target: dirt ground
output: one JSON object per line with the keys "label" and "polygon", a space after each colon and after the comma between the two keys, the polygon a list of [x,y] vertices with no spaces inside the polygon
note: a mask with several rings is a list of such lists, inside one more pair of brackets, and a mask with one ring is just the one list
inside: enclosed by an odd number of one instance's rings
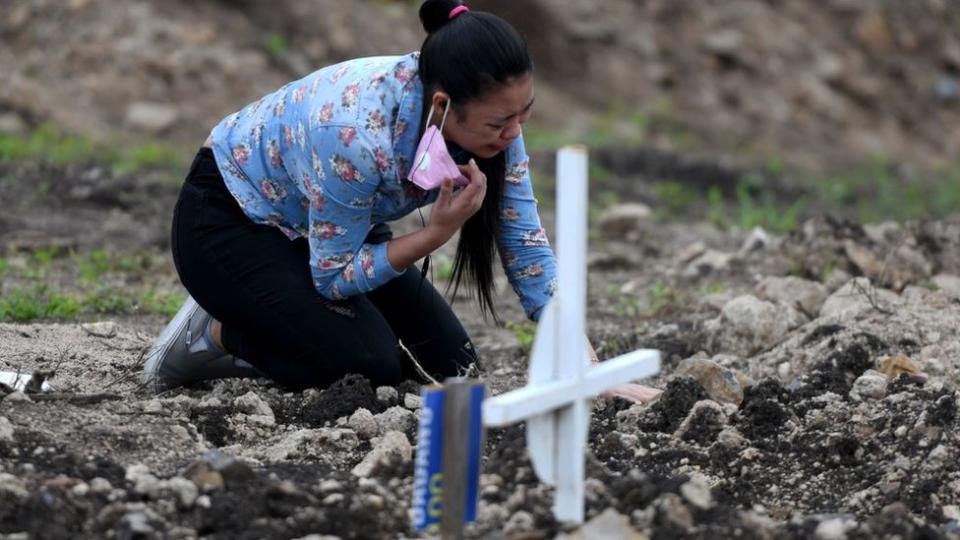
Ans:
{"label": "dirt ground", "polygon": [[[658,401],[642,406],[609,400],[596,403],[589,437],[587,518],[608,532],[566,531],[550,517],[551,489],[538,482],[525,455],[522,425],[488,432],[478,521],[467,530],[470,538],[638,537],[661,538],[942,538],[959,536],[960,440],[956,435],[960,294],[960,221],[864,225],[826,218],[811,220],[790,235],[719,229],[705,222],[665,222],[626,204],[596,217],[591,231],[589,333],[602,359],[638,348],[655,348],[663,353],[663,372],[650,383],[666,389]],[[419,410],[418,387],[411,381],[398,388],[371,388],[365,380],[350,377],[329,388],[290,394],[263,380],[219,381],[152,395],[139,385],[142,355],[167,319],[154,313],[84,318],[72,322],[0,323],[0,371],[52,373],[53,393],[10,393],[0,401],[0,533],[5,538],[296,538],[318,533],[343,538],[416,538],[407,515],[412,495],[412,456]],[[4,188],[32,204],[15,205],[5,218],[13,231],[34,230],[33,241],[91,250],[109,240],[114,249],[139,249],[155,256],[151,280],[178,289],[166,249],[164,208],[171,206],[177,186],[142,178],[142,201],[153,200],[159,211],[140,204],[119,205],[96,195],[126,181],[106,174],[83,189],[54,189],[31,200],[12,183]],[[486,381],[494,394],[520,386],[527,376],[523,342],[531,327],[498,328],[484,321],[469,301],[460,297],[454,305],[481,352]],[[90,170],[22,165],[11,174],[28,187],[33,174],[81,187]],[[522,315],[503,279],[496,299],[506,320],[521,323]],[[71,259],[60,256],[51,267],[69,266]],[[68,284],[71,274],[50,271]],[[96,219],[108,205],[111,219]]]}

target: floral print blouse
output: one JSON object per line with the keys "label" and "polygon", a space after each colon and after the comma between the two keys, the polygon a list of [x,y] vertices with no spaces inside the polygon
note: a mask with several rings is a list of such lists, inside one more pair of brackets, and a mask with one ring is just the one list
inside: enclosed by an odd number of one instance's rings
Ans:
{"label": "floral print blouse", "polygon": [[[277,226],[291,239],[307,237],[310,250],[310,267],[316,291],[328,299],[340,299],[368,292],[400,275],[405,269],[394,269],[387,259],[386,244],[363,243],[372,225],[397,219],[436,200],[440,190],[423,191],[405,178],[415,154],[423,106],[423,87],[417,75],[418,52],[402,56],[362,58],[323,68],[250,104],[222,120],[211,132],[216,160],[228,187],[248,216],[255,222]],[[536,320],[556,288],[556,262],[538,215],[523,140],[519,137],[507,150],[507,170],[501,208],[500,257],[509,280],[529,318]]]}

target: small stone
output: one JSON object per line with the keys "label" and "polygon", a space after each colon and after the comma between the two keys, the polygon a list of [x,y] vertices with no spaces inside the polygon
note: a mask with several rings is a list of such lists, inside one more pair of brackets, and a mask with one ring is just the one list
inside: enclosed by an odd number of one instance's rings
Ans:
{"label": "small stone", "polygon": [[259,395],[252,391],[250,391],[234,400],[234,406],[240,411],[249,415],[274,417],[274,413],[270,407]]}
{"label": "small stone", "polygon": [[97,494],[107,494],[111,492],[113,488],[109,481],[101,477],[97,477],[92,479],[89,483],[89,487],[91,492]]}
{"label": "small stone", "polygon": [[908,358],[903,356],[892,356],[884,360],[881,364],[878,371],[892,380],[897,378],[902,375],[917,379],[921,381],[925,381],[927,377],[920,369],[917,365]]}
{"label": "small stone", "polygon": [[162,412],[164,408],[162,402],[158,399],[155,398],[141,403],[141,407],[144,412],[151,413],[158,413]]}
{"label": "small stone", "polygon": [[0,443],[12,443],[14,439],[14,430],[13,425],[6,417],[0,416]]}
{"label": "small stone", "polygon": [[106,338],[112,338],[116,336],[118,331],[118,328],[116,323],[112,321],[101,321],[91,323],[81,324],[81,328],[88,334],[95,337]]}
{"label": "small stone", "polygon": [[327,496],[321,501],[324,506],[330,506],[337,505],[345,500],[345,496],[341,493],[334,493]]}
{"label": "small stone", "polygon": [[802,313],[815,318],[828,296],[827,288],[818,283],[791,276],[785,277],[766,277],[758,284],[756,291],[759,298],[780,303],[799,309]]}
{"label": "small stone", "polygon": [[751,252],[765,249],[770,245],[771,241],[769,234],[761,227],[754,227],[744,241],[740,249],[740,254],[745,254]]}
{"label": "small stone", "polygon": [[886,396],[887,392],[888,378],[882,373],[872,370],[868,370],[855,380],[849,394],[851,398],[860,401],[866,399],[874,399],[879,400]]}
{"label": "small stone", "polygon": [[372,449],[357,466],[352,469],[352,474],[359,477],[369,477],[375,474],[382,466],[397,462],[404,464],[411,462],[413,450],[405,434],[397,431],[388,431],[379,440]]}
{"label": "small stone", "polygon": [[331,479],[327,479],[322,481],[319,486],[319,490],[321,494],[327,494],[342,491],[344,487],[342,483],[336,480]]}
{"label": "small stone", "polygon": [[680,489],[681,495],[692,505],[702,510],[710,510],[715,504],[707,481],[702,476],[695,476],[682,485]]}
{"label": "small stone", "polygon": [[374,416],[381,434],[390,431],[400,431],[406,433],[413,429],[417,422],[415,414],[411,411],[403,407],[398,406],[394,406],[379,414]]}
{"label": "small stone", "polygon": [[717,435],[717,440],[720,445],[731,450],[737,450],[744,447],[747,443],[746,438],[733,428],[725,428]]}
{"label": "small stone", "polygon": [[381,402],[391,406],[396,404],[399,400],[399,396],[398,392],[395,388],[387,386],[381,386],[376,389],[377,399]]}
{"label": "small stone", "polygon": [[673,377],[691,377],[701,385],[711,399],[717,402],[739,405],[743,399],[743,390],[736,376],[735,372],[707,359],[693,357],[682,361],[674,372]]}
{"label": "small stone", "polygon": [[599,229],[608,237],[631,241],[637,240],[652,214],[651,208],[641,203],[627,203],[614,206],[603,212],[598,222]]}
{"label": "small stone", "polygon": [[583,540],[606,539],[631,540],[647,540],[647,537],[637,532],[630,524],[629,518],[621,514],[611,507],[590,520],[577,530],[569,533],[561,533],[554,540]]}
{"label": "small stone", "polygon": [[535,520],[532,514],[526,511],[520,510],[511,515],[504,526],[503,533],[508,536],[520,533],[528,532],[533,530],[535,525]]}
{"label": "small stone", "polygon": [[419,396],[411,393],[407,393],[404,397],[404,405],[407,409],[416,410],[421,408],[422,404],[422,398]]}
{"label": "small stone", "polygon": [[130,126],[148,132],[156,134],[163,132],[173,126],[177,121],[179,117],[179,112],[175,107],[161,103],[145,102],[137,102],[132,104],[127,108],[126,115],[126,123]]}
{"label": "small stone", "polygon": [[954,505],[944,505],[942,508],[943,517],[948,520],[960,521],[960,506]]}
{"label": "small stone", "polygon": [[367,439],[374,437],[379,433],[379,427],[373,414],[367,408],[359,408],[351,415],[347,425],[361,437]]}
{"label": "small stone", "polygon": [[87,495],[90,491],[90,485],[84,482],[80,482],[71,488],[70,491],[73,496],[79,497],[83,497]]}
{"label": "small stone", "polygon": [[856,527],[856,522],[851,519],[844,517],[837,517],[820,522],[817,526],[814,532],[814,536],[819,540],[845,540],[848,532]]}
{"label": "small stone", "polygon": [[676,434],[682,440],[694,441],[702,445],[708,445],[713,442],[723,429],[727,416],[719,404],[710,400],[702,400],[695,404],[687,416],[677,429]]}
{"label": "small stone", "polygon": [[189,508],[193,506],[199,494],[198,488],[192,481],[182,477],[177,476],[167,480],[166,485],[167,489],[176,496],[183,508]]}
{"label": "small stone", "polygon": [[134,464],[127,468],[125,478],[134,485],[134,490],[137,494],[145,496],[151,499],[155,499],[159,494],[162,487],[160,480],[150,473],[148,467],[142,464]]}
{"label": "small stone", "polygon": [[0,473],[0,500],[8,496],[16,500],[26,500],[29,496],[29,492],[26,490],[24,482],[14,475],[6,473]]}
{"label": "small stone", "polygon": [[15,405],[19,404],[30,403],[34,401],[28,395],[21,391],[16,391],[9,394],[2,399],[2,403],[9,405]]}
{"label": "small stone", "polygon": [[127,539],[153,538],[155,534],[154,528],[150,523],[149,517],[144,512],[133,512],[125,515],[120,519],[117,525],[117,537]]}
{"label": "small stone", "polygon": [[694,278],[707,275],[712,273],[721,272],[727,269],[734,257],[734,254],[724,253],[716,250],[708,249],[701,255],[690,262],[682,272],[682,276]]}

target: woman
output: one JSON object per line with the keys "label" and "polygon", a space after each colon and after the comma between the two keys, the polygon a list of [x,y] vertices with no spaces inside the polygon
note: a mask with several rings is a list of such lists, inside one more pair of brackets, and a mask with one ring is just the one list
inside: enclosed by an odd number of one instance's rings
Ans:
{"label": "woman", "polygon": [[[464,280],[472,281],[484,312],[495,315],[492,297],[494,254],[496,250],[528,316],[535,321],[555,287],[555,261],[537,214],[521,132],[534,103],[532,64],[524,41],[509,24],[492,14],[471,11],[455,0],[428,0],[420,7],[420,17],[428,35],[420,52],[398,57],[362,58],[327,67],[266,96],[222,120],[195,158],[174,211],[172,246],[177,271],[191,297],[157,340],[146,359],[145,380],[156,392],[202,379],[261,374],[290,389],[327,385],[349,373],[361,373],[375,385],[394,384],[413,374],[408,357],[437,379],[459,374],[477,361],[476,350],[453,311],[413,265],[460,232],[453,274],[454,289]],[[435,202],[426,227],[395,239],[385,223]],[[447,160],[447,149],[457,164],[438,188],[431,188],[429,160]],[[624,395],[637,400],[652,397],[656,391],[631,384]]]}

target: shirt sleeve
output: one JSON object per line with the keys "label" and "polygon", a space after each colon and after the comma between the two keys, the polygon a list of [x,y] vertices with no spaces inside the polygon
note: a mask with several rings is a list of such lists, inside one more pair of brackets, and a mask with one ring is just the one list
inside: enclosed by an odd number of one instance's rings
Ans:
{"label": "shirt sleeve", "polygon": [[533,191],[529,168],[529,159],[521,136],[507,149],[504,189],[501,205],[500,233],[498,244],[502,264],[509,281],[530,320],[538,320],[542,308],[548,303],[556,289],[556,260],[545,231],[541,224]]}
{"label": "shirt sleeve", "polygon": [[309,193],[308,232],[311,271],[315,287],[320,294],[329,299],[336,300],[368,292],[401,275],[402,271],[393,268],[387,257],[387,243],[373,244],[363,243],[371,226],[372,210],[381,175],[376,165],[370,145],[354,127],[329,125],[316,129],[311,135],[309,153],[310,167],[304,179],[305,189]]}

